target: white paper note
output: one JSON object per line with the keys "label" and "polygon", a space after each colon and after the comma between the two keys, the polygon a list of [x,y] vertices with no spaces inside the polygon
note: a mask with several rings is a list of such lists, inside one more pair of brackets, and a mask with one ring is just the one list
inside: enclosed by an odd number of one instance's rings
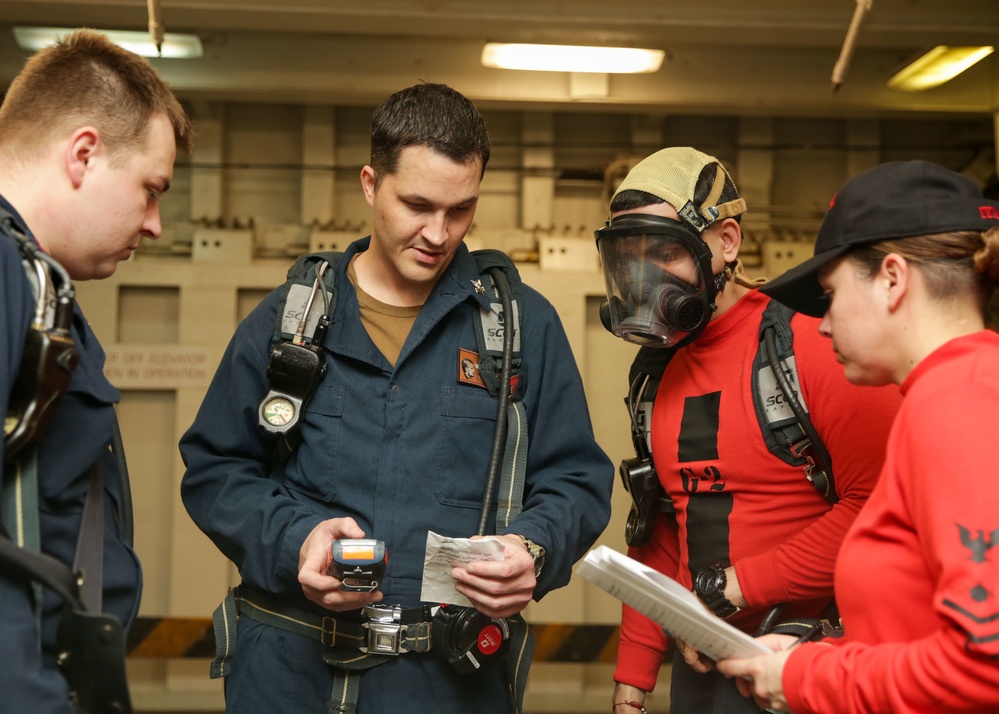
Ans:
{"label": "white paper note", "polygon": [[737,629],[708,611],[696,596],[673,579],[605,546],[599,546],[589,552],[577,569],[577,573],[659,624],[672,635],[689,643],[699,651],[714,660],[730,657],[746,657],[770,653],[768,649],[749,635]]}
{"label": "white paper note", "polygon": [[499,539],[489,536],[478,539],[444,537],[431,531],[428,532],[421,592],[421,601],[428,602],[453,604],[471,607],[472,603],[467,598],[456,591],[450,572],[456,566],[479,560],[502,560],[504,556],[504,545]]}

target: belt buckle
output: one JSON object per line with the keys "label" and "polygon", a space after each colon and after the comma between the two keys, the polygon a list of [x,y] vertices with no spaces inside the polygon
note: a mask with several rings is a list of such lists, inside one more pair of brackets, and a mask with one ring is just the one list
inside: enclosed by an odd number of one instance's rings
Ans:
{"label": "belt buckle", "polygon": [[324,645],[332,647],[336,645],[337,631],[337,622],[335,618],[331,617],[323,617],[321,627],[320,640]]}
{"label": "belt buckle", "polygon": [[396,607],[372,604],[364,607],[361,613],[369,618],[362,626],[368,630],[367,647],[360,647],[362,651],[370,654],[393,655],[397,656],[402,652],[401,647],[402,640],[401,633],[403,626],[400,622],[401,616],[401,607]]}

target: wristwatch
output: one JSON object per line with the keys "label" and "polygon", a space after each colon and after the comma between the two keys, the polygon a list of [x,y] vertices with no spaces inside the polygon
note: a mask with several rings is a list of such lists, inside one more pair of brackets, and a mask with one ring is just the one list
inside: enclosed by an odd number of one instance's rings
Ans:
{"label": "wristwatch", "polygon": [[727,618],[738,612],[739,608],[726,598],[724,592],[727,581],[725,570],[727,566],[720,562],[707,565],[699,571],[694,580],[694,592],[718,617]]}
{"label": "wristwatch", "polygon": [[546,552],[544,547],[523,536],[518,534],[517,536],[523,543],[529,554],[534,561],[534,573],[536,578],[540,576],[543,567],[545,562],[545,556]]}

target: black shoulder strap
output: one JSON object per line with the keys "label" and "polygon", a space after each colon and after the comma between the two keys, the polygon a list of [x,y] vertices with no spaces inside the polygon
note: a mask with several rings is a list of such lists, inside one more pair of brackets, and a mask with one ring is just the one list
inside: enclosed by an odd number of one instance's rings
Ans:
{"label": "black shoulder strap", "polygon": [[343,252],[317,252],[300,256],[288,270],[285,283],[281,287],[281,300],[271,341],[272,349],[282,342],[293,340],[297,332],[307,308],[309,318],[304,322],[303,340],[307,343],[311,343],[318,322],[324,311],[324,302],[319,295],[313,296],[313,288],[316,284],[317,270],[324,262],[330,265],[323,274],[323,284],[326,288],[330,307],[335,305],[336,294],[335,275],[340,260],[343,256]]}
{"label": "black shoulder strap", "polygon": [[286,460],[297,444],[297,431],[303,412],[325,371],[319,345],[325,336],[336,301],[335,273],[343,253],[335,252],[320,252],[300,256],[288,271],[286,281],[279,289],[280,300],[271,336],[268,372],[269,388],[258,408],[258,423],[265,432],[280,435],[273,457],[272,469],[281,470]]}
{"label": "black shoulder strap", "polygon": [[772,365],[765,348],[766,336],[769,329],[773,334],[777,360],[784,365],[784,370],[794,394],[805,409],[801,396],[793,348],[793,333],[789,325],[794,311],[772,299],[764,310],[759,329],[759,348],[753,362],[752,387],[755,408],[764,440],[770,452],[790,465],[803,467],[807,462],[806,458],[794,456],[788,445],[804,439],[804,433],[790,404],[780,387],[774,370],[782,365]]}
{"label": "black shoulder strap", "polygon": [[[503,337],[505,328],[513,329],[513,349],[511,371],[515,380],[521,365],[521,340],[520,333],[521,317],[520,308],[522,292],[522,284],[519,272],[512,260],[503,252],[491,249],[471,251],[480,275],[486,279],[492,290],[481,287],[490,297],[490,312],[478,311],[476,336],[479,349],[479,372],[490,394],[494,396],[500,394],[503,357]],[[501,298],[492,275],[495,270],[501,270],[510,292],[512,320],[504,315]]]}
{"label": "black shoulder strap", "polygon": [[654,397],[666,367],[676,352],[676,348],[641,347],[633,360],[629,373],[629,384],[634,384],[636,380],[648,377],[649,381],[646,391],[647,395],[654,400]]}
{"label": "black shoulder strap", "polygon": [[504,270],[512,294],[515,299],[520,296],[522,284],[518,269],[512,259],[504,252],[493,249],[479,249],[471,252],[480,274],[486,274],[490,268],[499,268]]}
{"label": "black shoulder strap", "polygon": [[628,411],[632,427],[632,440],[638,459],[651,460],[651,443],[650,439],[652,407],[665,369],[676,352],[676,347],[668,348],[646,347],[642,346],[634,358],[629,371],[629,391],[625,399],[625,404]]}
{"label": "black shoulder strap", "polygon": [[764,440],[770,452],[790,465],[802,467],[807,478],[825,499],[834,504],[839,500],[835,490],[831,458],[809,417],[800,386],[793,346],[793,332],[790,323],[795,311],[772,299],[764,310],[759,330],[760,345],[753,363],[752,388],[755,410]]}

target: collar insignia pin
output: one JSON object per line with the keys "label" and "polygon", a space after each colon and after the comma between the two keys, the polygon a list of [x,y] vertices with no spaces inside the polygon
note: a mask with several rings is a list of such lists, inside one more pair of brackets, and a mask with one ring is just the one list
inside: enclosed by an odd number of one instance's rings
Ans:
{"label": "collar insignia pin", "polygon": [[480,279],[474,279],[471,281],[474,287],[476,293],[480,295],[485,295],[485,289]]}

